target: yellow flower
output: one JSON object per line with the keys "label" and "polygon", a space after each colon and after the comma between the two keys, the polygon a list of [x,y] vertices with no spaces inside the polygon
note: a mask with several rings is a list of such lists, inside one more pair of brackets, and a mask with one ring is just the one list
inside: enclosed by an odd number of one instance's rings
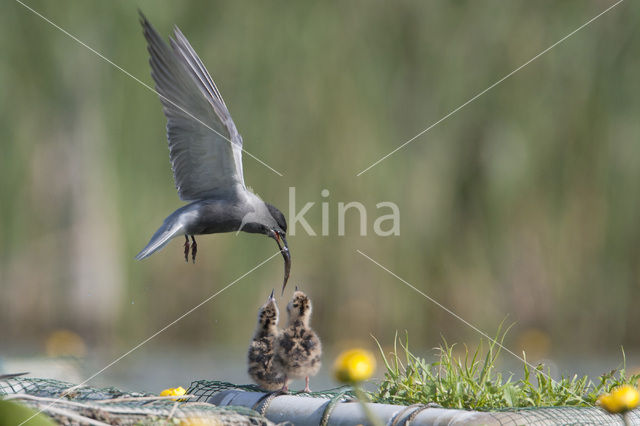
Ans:
{"label": "yellow flower", "polygon": [[606,410],[611,413],[619,413],[634,409],[640,403],[640,395],[637,389],[630,385],[622,385],[611,390],[611,393],[600,395],[597,401],[597,404]]}
{"label": "yellow flower", "polygon": [[371,377],[375,369],[375,358],[369,351],[362,349],[353,349],[341,353],[334,363],[334,374],[337,380],[344,383],[358,383]]}
{"label": "yellow flower", "polygon": [[597,405],[598,405],[607,411],[611,413],[618,413],[622,411],[622,408],[619,401],[615,400],[611,395],[607,393],[608,394],[603,394],[598,397],[597,401]]}
{"label": "yellow flower", "polygon": [[160,394],[160,396],[180,396],[185,394],[187,392],[186,391],[182,386],[175,388],[170,388],[163,390]]}

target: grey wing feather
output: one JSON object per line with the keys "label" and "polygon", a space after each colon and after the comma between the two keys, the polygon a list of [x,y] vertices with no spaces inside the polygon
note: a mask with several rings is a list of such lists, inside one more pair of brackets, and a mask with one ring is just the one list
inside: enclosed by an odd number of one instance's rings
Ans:
{"label": "grey wing feather", "polygon": [[175,53],[184,59],[186,65],[188,65],[188,69],[195,78],[200,88],[206,92],[212,104],[217,110],[219,116],[225,121],[230,120],[232,127],[234,124],[230,119],[230,115],[227,109],[223,99],[218,89],[213,80],[194,50],[186,38],[177,26],[174,29],[175,40],[170,38],[170,43]]}
{"label": "grey wing feather", "polygon": [[176,30],[176,40],[171,40],[173,50],[166,44],[142,14],[141,21],[147,42],[153,78],[162,103],[167,122],[167,132],[172,168],[177,189],[181,200],[189,201],[211,197],[221,192],[225,192],[239,184],[244,187],[242,167],[242,140],[236,129],[226,106],[216,86],[194,51],[180,32]]}

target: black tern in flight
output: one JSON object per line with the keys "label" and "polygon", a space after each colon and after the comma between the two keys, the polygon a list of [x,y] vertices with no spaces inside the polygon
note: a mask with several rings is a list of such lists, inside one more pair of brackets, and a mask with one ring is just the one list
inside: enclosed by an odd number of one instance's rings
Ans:
{"label": "black tern in flight", "polygon": [[140,19],[150,56],[151,73],[167,119],[167,134],[170,158],[175,182],[181,200],[190,202],[167,217],[146,246],[135,258],[141,260],[163,248],[172,238],[185,235],[184,254],[188,262],[190,235],[192,259],[194,263],[197,250],[195,235],[240,231],[267,235],[276,241],[285,261],[283,292],[289,276],[291,264],[290,254],[285,236],[287,227],[284,215],[274,206],[265,202],[245,186],[242,164],[242,151],[243,141],[237,130],[222,96],[202,62],[182,32],[176,26],[169,47],[150,24],[141,12]]}

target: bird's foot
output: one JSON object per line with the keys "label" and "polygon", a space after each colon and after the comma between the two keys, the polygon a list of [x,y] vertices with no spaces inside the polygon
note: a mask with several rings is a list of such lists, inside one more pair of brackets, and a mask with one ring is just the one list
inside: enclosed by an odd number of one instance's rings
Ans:
{"label": "bird's foot", "polygon": [[285,382],[279,392],[284,394],[288,393],[288,380],[285,380]]}
{"label": "bird's foot", "polygon": [[309,385],[309,378],[308,375],[305,379],[305,387],[303,392],[307,393],[311,393],[311,391]]}
{"label": "bird's foot", "polygon": [[197,244],[195,239],[193,235],[191,236],[192,240],[192,246],[191,244],[192,252],[192,261],[195,265],[197,249]]}
{"label": "bird's foot", "polygon": [[[185,240],[186,240],[184,244],[184,250],[185,262],[189,263],[188,262],[188,260],[190,245],[189,240],[187,235],[185,235]],[[194,256],[195,258],[195,255]]]}

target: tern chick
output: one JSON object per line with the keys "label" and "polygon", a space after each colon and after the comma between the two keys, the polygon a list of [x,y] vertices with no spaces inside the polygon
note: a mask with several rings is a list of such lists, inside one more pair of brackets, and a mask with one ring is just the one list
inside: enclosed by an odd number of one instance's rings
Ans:
{"label": "tern chick", "polygon": [[305,392],[310,392],[309,383],[309,377],[318,373],[321,363],[321,343],[319,338],[309,325],[312,309],[311,301],[304,293],[296,288],[292,299],[287,306],[288,320],[288,326],[281,332],[276,340],[274,362],[275,366],[286,377],[282,390],[287,392],[289,379],[305,378]]}
{"label": "tern chick", "polygon": [[248,370],[249,374],[254,381],[265,390],[274,391],[282,388],[285,382],[284,374],[274,369],[273,361],[274,355],[274,344],[278,334],[278,329],[277,325],[279,317],[279,311],[274,298],[274,292],[272,291],[270,296],[266,303],[259,309],[257,325],[253,338],[249,346],[248,355]]}

